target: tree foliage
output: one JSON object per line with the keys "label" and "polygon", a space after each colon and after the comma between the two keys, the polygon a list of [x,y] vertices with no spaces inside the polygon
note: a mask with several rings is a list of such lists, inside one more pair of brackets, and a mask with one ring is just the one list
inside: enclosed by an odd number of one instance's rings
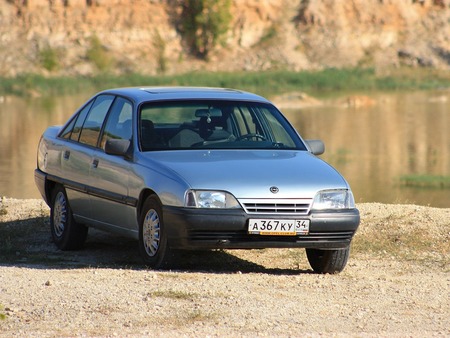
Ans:
{"label": "tree foliage", "polygon": [[186,41],[196,56],[206,59],[210,51],[215,47],[222,37],[228,30],[232,18],[230,10],[231,4],[231,0],[182,0],[181,26],[182,32]]}

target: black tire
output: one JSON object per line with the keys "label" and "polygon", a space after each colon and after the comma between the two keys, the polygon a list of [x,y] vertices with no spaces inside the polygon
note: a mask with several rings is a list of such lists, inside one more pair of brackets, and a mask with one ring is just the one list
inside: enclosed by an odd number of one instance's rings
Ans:
{"label": "black tire", "polygon": [[76,250],[82,248],[86,240],[88,231],[88,227],[78,223],[74,219],[66,193],[63,187],[58,186],[53,190],[50,214],[50,223],[52,238],[57,247],[62,250]]}
{"label": "black tire", "polygon": [[332,274],[341,272],[345,267],[347,263],[350,251],[350,246],[345,249],[333,250],[306,249],[307,258],[313,270],[317,273],[325,274],[327,273]]}
{"label": "black tire", "polygon": [[168,243],[166,230],[163,219],[162,207],[158,198],[154,195],[151,195],[144,203],[140,217],[139,224],[139,251],[146,265],[151,268],[156,269],[167,267],[169,263],[170,251]]}

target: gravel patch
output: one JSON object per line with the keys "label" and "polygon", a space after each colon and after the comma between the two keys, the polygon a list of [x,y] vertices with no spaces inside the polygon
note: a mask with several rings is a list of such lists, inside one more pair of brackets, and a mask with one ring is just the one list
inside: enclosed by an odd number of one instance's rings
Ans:
{"label": "gravel patch", "polygon": [[449,267],[450,210],[408,205],[360,204],[362,222],[354,241],[353,249],[346,269],[338,275],[315,275],[310,268],[303,250],[294,249],[234,250],[181,253],[172,270],[156,271],[147,269],[141,264],[136,242],[97,231],[91,231],[84,251],[59,252],[50,240],[47,205],[39,200],[18,200],[2,198],[0,204],[0,337],[281,337],[304,336],[360,337],[365,336],[398,337],[450,336]]}

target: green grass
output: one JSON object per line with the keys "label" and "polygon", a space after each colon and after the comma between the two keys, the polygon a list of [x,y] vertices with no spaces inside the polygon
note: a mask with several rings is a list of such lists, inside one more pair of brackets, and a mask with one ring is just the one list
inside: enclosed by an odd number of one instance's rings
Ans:
{"label": "green grass", "polygon": [[450,88],[450,72],[426,69],[397,69],[378,74],[374,69],[363,69],[359,68],[347,69],[333,69],[310,71],[295,72],[284,70],[260,72],[216,72],[201,72],[172,75],[151,76],[136,74],[122,75],[118,76],[105,73],[92,77],[46,77],[34,74],[21,75],[15,78],[0,78],[0,95],[9,95],[28,96],[31,91],[46,96],[65,94],[71,94],[88,91],[95,92],[102,89],[125,86],[170,86],[175,85],[206,86],[236,88],[255,92],[265,96],[282,93],[288,91],[304,91],[314,94],[324,95],[328,92],[344,91],[401,90]]}
{"label": "green grass", "polygon": [[444,189],[450,189],[450,176],[436,175],[420,174],[422,175],[405,175],[400,177],[400,181],[401,185],[409,187],[423,188]]}
{"label": "green grass", "polygon": [[1,303],[0,305],[0,320],[5,320],[6,318],[6,314],[4,312],[4,307]]}

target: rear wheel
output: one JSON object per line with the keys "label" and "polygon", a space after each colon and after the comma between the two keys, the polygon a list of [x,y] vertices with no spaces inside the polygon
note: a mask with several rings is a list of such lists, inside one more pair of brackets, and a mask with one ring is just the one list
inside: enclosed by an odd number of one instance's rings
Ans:
{"label": "rear wheel", "polygon": [[327,273],[332,274],[341,272],[346,266],[350,251],[350,247],[346,247],[348,248],[337,250],[306,249],[307,258],[312,268],[315,272],[325,274]]}
{"label": "rear wheel", "polygon": [[164,225],[162,211],[162,206],[157,197],[153,195],[148,198],[144,203],[139,223],[139,251],[146,265],[152,268],[158,269],[167,265],[170,254],[170,249],[168,245],[166,230]]}
{"label": "rear wheel", "polygon": [[58,186],[53,190],[50,217],[50,223],[52,238],[57,247],[62,250],[74,250],[79,249],[84,245],[88,232],[88,228],[85,226],[76,222],[73,217],[72,211],[65,191],[63,187]]}

